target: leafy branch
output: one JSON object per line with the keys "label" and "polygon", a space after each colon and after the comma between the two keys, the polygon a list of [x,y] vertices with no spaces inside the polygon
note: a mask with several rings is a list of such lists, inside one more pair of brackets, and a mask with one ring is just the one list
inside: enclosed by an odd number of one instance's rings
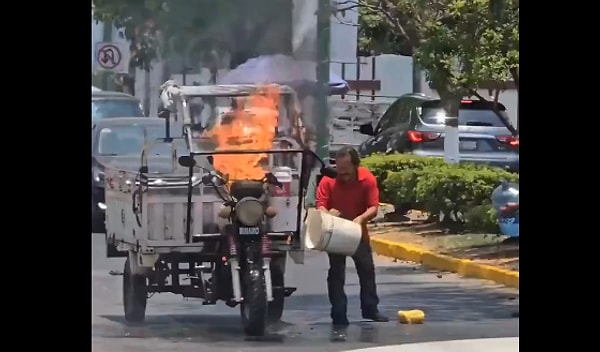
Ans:
{"label": "leafy branch", "polygon": [[518,71],[519,61],[518,40],[519,0],[348,0],[337,3],[337,10],[341,11],[352,8],[359,8],[361,27],[359,41],[362,50],[372,53],[379,52],[413,56],[417,64],[425,70],[428,78],[437,91],[449,116],[457,116],[461,97],[472,95],[484,81],[505,82],[512,76],[518,86]]}

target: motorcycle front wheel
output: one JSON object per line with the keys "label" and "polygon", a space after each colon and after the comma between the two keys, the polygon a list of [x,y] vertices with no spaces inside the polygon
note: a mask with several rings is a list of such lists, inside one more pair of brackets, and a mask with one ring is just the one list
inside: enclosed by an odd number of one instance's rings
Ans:
{"label": "motorcycle front wheel", "polygon": [[240,306],[244,331],[247,336],[264,336],[267,317],[267,303],[266,290],[264,276],[264,271],[261,265],[253,264],[248,265],[243,274],[242,284],[244,300]]}
{"label": "motorcycle front wheel", "polygon": [[267,321],[270,324],[276,323],[280,321],[283,314],[285,297],[284,290],[285,283],[284,276],[286,265],[286,256],[281,258],[273,258],[271,262],[271,278],[273,287],[278,287],[279,289],[273,291],[273,300],[268,303]]}

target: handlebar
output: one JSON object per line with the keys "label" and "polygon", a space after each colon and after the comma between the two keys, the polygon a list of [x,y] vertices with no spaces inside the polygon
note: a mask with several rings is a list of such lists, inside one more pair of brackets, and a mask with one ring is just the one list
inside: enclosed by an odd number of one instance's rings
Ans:
{"label": "handlebar", "polygon": [[[196,164],[196,160],[191,156],[185,155],[178,158],[178,161],[181,166],[190,168],[199,167],[205,171],[202,177],[202,183],[206,185],[221,186],[226,185],[227,181],[216,172],[202,167]],[[305,156],[303,160],[302,170],[311,169],[316,166],[315,162],[320,163],[320,175],[327,176],[333,178],[337,177],[337,171],[333,168],[327,166],[324,161],[313,152],[309,150],[304,150]],[[271,185],[282,187],[282,185],[272,173],[269,172],[265,174],[264,181]],[[301,176],[301,185],[307,186],[308,182],[308,174],[306,174]]]}
{"label": "handlebar", "polygon": [[[212,185],[221,186],[227,183],[225,179],[215,171],[207,171],[203,174],[201,180],[204,185]],[[265,174],[264,180],[267,184],[271,185],[282,188],[283,184],[270,172]]]}
{"label": "handlebar", "polygon": [[207,171],[202,175],[202,179],[201,180],[203,185],[210,185],[221,186],[226,184],[226,180],[217,173],[214,171]]}

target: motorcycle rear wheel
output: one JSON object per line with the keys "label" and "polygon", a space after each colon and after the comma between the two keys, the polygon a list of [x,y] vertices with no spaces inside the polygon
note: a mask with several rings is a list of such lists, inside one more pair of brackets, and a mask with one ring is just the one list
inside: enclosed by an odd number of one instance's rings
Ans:
{"label": "motorcycle rear wheel", "polygon": [[130,260],[128,257],[124,265],[123,278],[123,301],[125,317],[126,321],[132,323],[140,323],[144,322],[147,302],[146,281],[146,277],[141,275],[135,275],[131,272],[130,265]]}

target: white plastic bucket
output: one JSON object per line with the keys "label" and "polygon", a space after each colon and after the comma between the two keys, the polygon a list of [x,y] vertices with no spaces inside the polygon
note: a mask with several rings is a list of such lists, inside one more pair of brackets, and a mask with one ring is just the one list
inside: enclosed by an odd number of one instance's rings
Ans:
{"label": "white plastic bucket", "polygon": [[309,208],[306,223],[306,239],[305,237],[306,248],[313,249],[330,253],[350,256],[354,255],[360,243],[362,235],[361,226],[351,221],[338,217],[333,216],[323,211]]}

